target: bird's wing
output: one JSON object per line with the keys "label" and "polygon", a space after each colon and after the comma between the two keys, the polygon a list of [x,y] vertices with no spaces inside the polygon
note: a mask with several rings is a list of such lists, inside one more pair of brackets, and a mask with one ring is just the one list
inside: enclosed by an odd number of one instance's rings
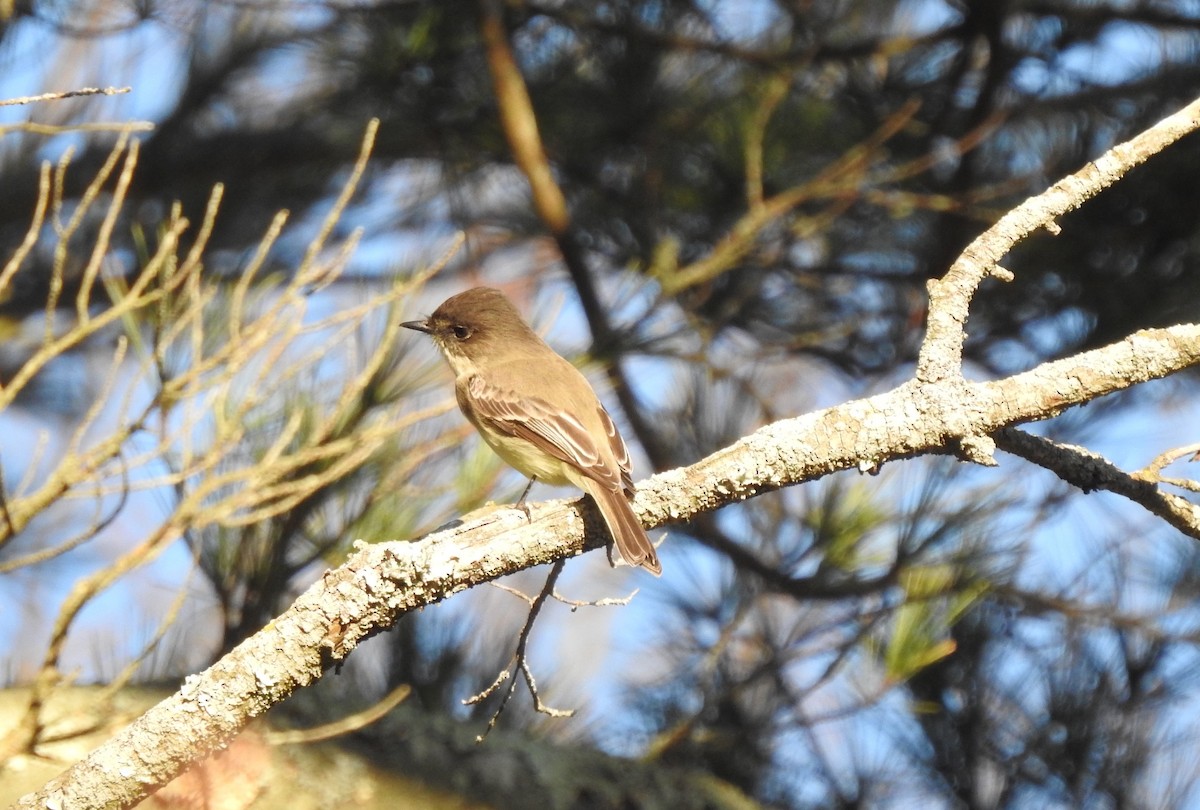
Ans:
{"label": "bird's wing", "polygon": [[[543,399],[498,388],[486,382],[481,375],[474,375],[458,390],[476,419],[498,432],[528,441],[546,453],[570,465],[612,491],[624,488],[628,455],[619,436],[614,440],[620,444],[625,456],[617,455],[619,469],[614,469],[607,461],[580,420],[574,415],[555,408]],[[615,426],[597,404],[611,439],[616,433]]]}
{"label": "bird's wing", "polygon": [[627,494],[632,495],[635,490],[631,474],[631,462],[628,449],[607,411],[601,406],[599,410],[601,421],[606,431],[614,458],[620,470],[622,485]]}

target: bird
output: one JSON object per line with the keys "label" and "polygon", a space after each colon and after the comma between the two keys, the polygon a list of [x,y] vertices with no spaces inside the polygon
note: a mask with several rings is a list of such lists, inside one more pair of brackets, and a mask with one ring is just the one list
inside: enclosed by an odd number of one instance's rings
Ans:
{"label": "bird", "polygon": [[659,577],[662,569],[656,550],[629,502],[635,492],[628,447],[585,376],[547,344],[525,321],[513,304],[500,290],[477,286],[448,298],[425,320],[402,322],[401,326],[430,335],[455,375],[456,399],[462,413],[499,457],[531,480],[516,505],[529,513],[523,502],[534,482],[575,486],[595,500],[621,559],[633,566],[639,566]]}

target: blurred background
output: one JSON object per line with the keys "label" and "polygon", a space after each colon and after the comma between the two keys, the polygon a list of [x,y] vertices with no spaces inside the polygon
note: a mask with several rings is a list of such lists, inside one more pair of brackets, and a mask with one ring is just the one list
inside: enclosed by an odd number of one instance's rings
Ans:
{"label": "blurred background", "polygon": [[[176,684],[264,626],[354,543],[413,539],[488,501],[514,500],[525,482],[484,449],[453,405],[449,374],[427,341],[394,327],[477,283],[502,288],[554,346],[587,371],[633,450],[636,479],[695,461],[768,422],[887,389],[910,377],[923,329],[926,284],[999,214],[1200,94],[1200,5],[1194,2],[631,0],[581,2],[37,0],[0,4],[0,100],[85,87],[131,87],[131,92],[0,107],[0,537],[0,678],[6,684]],[[933,457],[889,464],[875,477],[849,472],[743,503],[665,531],[662,580],[608,566],[600,553],[571,561],[532,633],[529,659],[545,703],[577,712],[569,720],[538,715],[522,686],[485,746],[474,745],[497,704],[463,705],[509,662],[529,605],[511,592],[487,585],[411,616],[361,647],[342,670],[277,709],[277,723],[306,727],[366,708],[400,683],[414,687],[403,706],[342,742],[382,769],[442,791],[411,806],[586,807],[1200,807],[1197,543],[1119,497],[1081,492],[1011,455],[993,470]],[[967,376],[993,379],[1152,327],[1200,319],[1199,139],[1188,137],[1008,257],[1014,283],[985,282],[970,311]],[[1031,429],[1099,452],[1131,471],[1200,436],[1195,373],[1111,396]],[[541,219],[505,136],[481,29],[498,20],[524,81],[568,222]],[[381,122],[360,178],[353,172],[370,118]],[[504,584],[533,595],[547,572],[534,569]],[[27,721],[8,736],[8,754],[37,740]],[[539,486],[533,499],[571,495]]]}

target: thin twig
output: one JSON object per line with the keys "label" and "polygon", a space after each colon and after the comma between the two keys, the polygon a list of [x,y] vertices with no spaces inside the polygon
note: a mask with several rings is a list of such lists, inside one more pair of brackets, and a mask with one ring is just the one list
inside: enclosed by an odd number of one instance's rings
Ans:
{"label": "thin twig", "polygon": [[124,509],[131,491],[128,464],[119,449],[116,458],[120,465],[121,477],[121,486],[116,490],[117,502],[106,516],[101,517],[100,512],[103,502],[103,498],[112,493],[98,491],[94,494],[99,499],[96,515],[88,526],[68,539],[49,548],[44,548],[26,555],[19,557],[0,560],[0,575],[4,575],[23,567],[31,567],[59,557],[94,539],[111,525]]}
{"label": "thin twig", "polygon": [[0,546],[15,534],[15,527],[9,510],[5,484],[4,482],[2,465],[0,465],[0,514],[3,518],[5,523],[3,538],[0,541]]}
{"label": "thin twig", "polygon": [[132,88],[126,87],[82,88],[75,90],[50,92],[34,96],[27,96],[4,100],[0,100],[0,107],[7,106],[22,105],[45,101],[52,101],[84,96],[128,94]]}
{"label": "thin twig", "polygon": [[308,729],[280,730],[272,730],[265,733],[264,738],[270,745],[303,744],[317,742],[345,735],[370,725],[384,716],[406,699],[413,692],[410,684],[401,684],[372,706],[343,718]]}
{"label": "thin twig", "polygon": [[64,125],[53,125],[34,122],[23,122],[7,125],[0,125],[0,136],[13,132],[25,132],[37,135],[45,135],[49,136],[67,133],[92,132],[117,132],[123,134],[127,132],[150,132],[156,127],[153,123],[140,121],[130,122],[121,122],[99,122]]}
{"label": "thin twig", "polygon": [[568,606],[572,612],[576,612],[580,607],[597,607],[624,606],[629,604],[640,590],[635,588],[627,597],[611,597],[594,600],[572,600],[562,595],[556,590],[552,593],[553,598],[557,601]]}
{"label": "thin twig", "polygon": [[1194,443],[1166,451],[1158,456],[1136,474],[1140,477],[1157,478],[1163,468],[1183,457],[1192,454],[1200,455],[1200,443]]}
{"label": "thin twig", "polygon": [[489,721],[483,733],[476,737],[476,743],[482,743],[494,727],[514,694],[516,685],[515,670],[519,669],[525,678],[537,711],[555,717],[568,717],[573,715],[573,710],[560,710],[549,707],[542,703],[533,675],[528,665],[526,653],[528,643],[536,618],[547,599],[553,594],[555,584],[565,565],[565,560],[560,559],[554,563],[539,595],[531,600],[528,596],[513,589],[501,586],[505,590],[529,601],[530,610],[519,636],[516,651],[508,664],[485,690],[462,701],[465,706],[478,704],[496,692],[505,681],[509,681],[509,686],[505,691],[498,706]]}

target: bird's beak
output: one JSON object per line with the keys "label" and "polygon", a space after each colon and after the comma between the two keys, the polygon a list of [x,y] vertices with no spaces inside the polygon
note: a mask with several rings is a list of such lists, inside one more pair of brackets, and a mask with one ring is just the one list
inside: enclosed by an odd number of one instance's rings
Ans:
{"label": "bird's beak", "polygon": [[416,321],[404,322],[400,324],[401,326],[428,334],[432,332],[432,329],[427,320],[420,320]]}

